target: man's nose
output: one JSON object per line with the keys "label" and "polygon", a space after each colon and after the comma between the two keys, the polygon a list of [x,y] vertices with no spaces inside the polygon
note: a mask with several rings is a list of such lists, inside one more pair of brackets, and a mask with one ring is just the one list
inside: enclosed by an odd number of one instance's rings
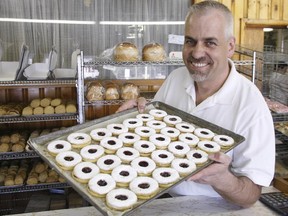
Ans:
{"label": "man's nose", "polygon": [[205,46],[201,43],[198,42],[197,45],[196,43],[192,50],[192,56],[196,59],[203,57],[206,49],[205,50]]}

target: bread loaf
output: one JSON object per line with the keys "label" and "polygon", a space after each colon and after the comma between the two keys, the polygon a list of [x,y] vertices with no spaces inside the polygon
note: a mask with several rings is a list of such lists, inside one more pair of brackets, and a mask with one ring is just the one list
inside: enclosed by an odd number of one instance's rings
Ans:
{"label": "bread loaf", "polygon": [[121,90],[121,97],[123,100],[136,99],[139,97],[140,90],[139,90],[138,86],[132,83],[126,83],[122,85]]}
{"label": "bread loaf", "polygon": [[145,45],[142,50],[142,60],[145,61],[164,61],[166,58],[166,53],[163,46],[161,44],[157,43],[150,43]]}
{"label": "bread loaf", "polygon": [[133,62],[138,61],[139,56],[139,52],[136,46],[133,44],[129,42],[124,42],[117,44],[114,50],[114,61],[119,62]]}
{"label": "bread loaf", "polygon": [[110,82],[108,83],[106,83],[105,86],[106,91],[105,92],[105,99],[108,100],[116,100],[120,98],[119,90],[119,86],[114,83]]}
{"label": "bread loaf", "polygon": [[91,102],[99,100],[104,100],[105,94],[105,89],[101,83],[99,82],[91,82],[87,84],[87,89],[86,96],[87,100]]}

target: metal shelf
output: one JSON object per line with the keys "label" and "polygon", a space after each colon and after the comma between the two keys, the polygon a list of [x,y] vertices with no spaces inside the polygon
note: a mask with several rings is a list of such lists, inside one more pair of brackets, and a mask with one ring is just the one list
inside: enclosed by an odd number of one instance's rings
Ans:
{"label": "metal shelf", "polygon": [[277,144],[276,147],[276,156],[278,159],[287,158],[288,156],[288,144]]}
{"label": "metal shelf", "polygon": [[6,87],[4,88],[11,87],[32,87],[30,86],[37,87],[56,86],[69,85],[76,86],[77,79],[72,79],[67,80],[65,79],[61,79],[59,80],[42,80],[24,81],[0,81],[0,87]]}
{"label": "metal shelf", "polygon": [[70,114],[64,113],[64,114],[40,115],[28,116],[24,116],[6,117],[0,117],[0,123],[16,123],[31,122],[50,121],[69,120],[77,120],[78,115],[76,114]]}
{"label": "metal shelf", "polygon": [[57,182],[57,183],[36,184],[37,185],[27,185],[9,186],[1,186],[0,189],[0,194],[14,193],[18,193],[35,191],[48,190],[46,189],[64,188],[69,187],[71,186],[67,183],[61,183]]}
{"label": "metal shelf", "polygon": [[288,113],[279,114],[277,113],[272,113],[272,117],[274,122],[279,122],[288,121]]}
{"label": "metal shelf", "polygon": [[117,62],[109,60],[99,60],[101,61],[89,62],[85,62],[83,63],[83,67],[100,66],[106,65],[119,66],[163,66],[168,65],[166,66],[180,65],[184,65],[184,62],[181,60],[176,60],[158,61],[152,62],[148,61],[144,61],[128,62]]}
{"label": "metal shelf", "polygon": [[39,157],[37,153],[33,151],[34,152],[10,152],[0,153],[0,161],[5,160],[23,159],[30,158],[37,158]]}

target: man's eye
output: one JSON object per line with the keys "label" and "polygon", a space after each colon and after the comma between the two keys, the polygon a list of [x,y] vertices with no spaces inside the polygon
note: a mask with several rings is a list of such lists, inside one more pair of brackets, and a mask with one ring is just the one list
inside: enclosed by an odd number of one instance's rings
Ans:
{"label": "man's eye", "polygon": [[207,43],[206,41],[206,46],[211,47],[217,46],[217,44],[215,42],[209,41]]}
{"label": "man's eye", "polygon": [[185,43],[190,45],[194,45],[195,43],[195,41],[191,40],[185,40]]}

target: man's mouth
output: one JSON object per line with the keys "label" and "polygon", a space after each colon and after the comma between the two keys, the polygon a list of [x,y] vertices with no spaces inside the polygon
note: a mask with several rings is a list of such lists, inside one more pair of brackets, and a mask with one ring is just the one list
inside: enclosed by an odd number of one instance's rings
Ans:
{"label": "man's mouth", "polygon": [[192,62],[192,65],[199,68],[204,67],[208,65],[208,63],[198,63]]}

